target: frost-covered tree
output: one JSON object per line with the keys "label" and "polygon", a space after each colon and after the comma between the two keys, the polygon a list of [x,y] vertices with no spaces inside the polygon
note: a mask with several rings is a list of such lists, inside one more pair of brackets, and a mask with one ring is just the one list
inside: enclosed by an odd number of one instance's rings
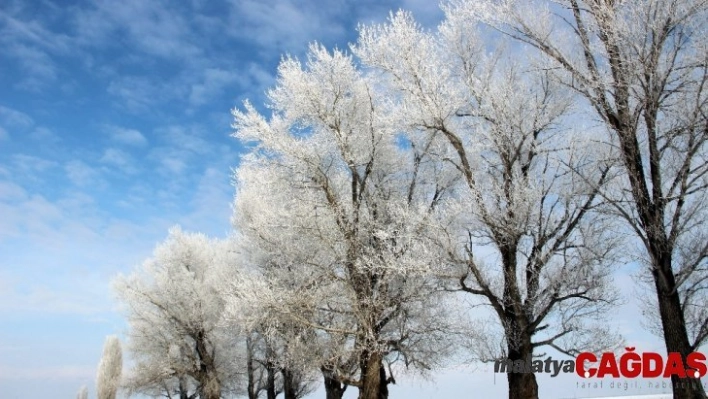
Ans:
{"label": "frost-covered tree", "polygon": [[354,373],[349,366],[343,368],[349,371],[338,373],[339,378],[330,375],[335,371],[329,367],[323,367],[321,363],[341,365],[341,361],[335,361],[330,357],[322,353],[322,348],[335,346],[331,342],[325,343],[314,333],[311,325],[302,325],[301,321],[293,321],[284,313],[293,310],[297,303],[298,289],[289,275],[288,267],[284,270],[265,260],[263,251],[252,240],[240,239],[241,245],[248,248],[241,255],[241,260],[245,258],[244,253],[259,254],[249,260],[258,267],[256,273],[247,278],[228,284],[226,296],[230,298],[228,312],[232,322],[242,325],[248,332],[247,340],[248,354],[248,398],[256,399],[262,391],[269,397],[274,397],[283,392],[285,399],[293,399],[303,397],[314,389],[315,376],[320,372],[324,373],[327,395],[331,398],[340,398],[346,388],[339,380]]}
{"label": "frost-covered tree", "polygon": [[[115,399],[120,385],[123,364],[121,344],[118,336],[108,336],[105,341],[102,356],[98,366],[96,382],[97,399]],[[86,390],[82,389],[80,395],[83,393],[88,394]]]}
{"label": "frost-covered tree", "polygon": [[[505,57],[502,53],[485,54],[474,28],[454,7],[446,8],[446,19],[435,32],[424,32],[407,13],[399,12],[386,24],[363,28],[355,52],[366,66],[381,72],[379,88],[388,92],[399,120],[398,127],[413,141],[437,142],[438,150],[432,155],[437,162],[453,164],[461,176],[461,182],[447,207],[446,233],[438,236],[451,265],[462,270],[454,279],[459,291],[473,295],[491,308],[502,334],[480,334],[472,350],[483,360],[505,359],[526,361],[547,346],[572,356],[580,352],[612,349],[620,341],[598,321],[617,298],[611,284],[614,245],[606,220],[593,210],[601,203],[600,189],[608,178],[610,167],[592,156],[590,140],[578,140],[568,126],[573,103],[566,90],[523,53]],[[509,398],[538,398],[538,388],[534,374],[508,373]],[[512,61],[512,57],[528,59],[524,62]]]}
{"label": "frost-covered tree", "polygon": [[85,385],[83,386],[82,386],[77,394],[77,399],[88,399],[88,389]]}
{"label": "frost-covered tree", "polygon": [[278,322],[302,329],[286,342],[291,353],[306,354],[307,361],[323,371],[328,398],[340,397],[345,386],[357,386],[360,399],[376,399],[388,397],[388,384],[395,381],[389,364],[399,360],[411,368],[432,369],[447,353],[445,309],[438,306],[441,298],[433,277],[439,257],[437,247],[427,245],[431,217],[449,182],[437,175],[443,167],[429,161],[425,148],[399,142],[387,99],[378,96],[378,89],[355,66],[351,57],[340,51],[329,52],[317,44],[311,47],[306,67],[290,57],[280,63],[277,85],[268,93],[272,114],[268,120],[247,103],[244,111],[234,111],[236,134],[240,139],[258,143],[242,161],[237,173],[236,226],[255,253],[254,264],[270,265],[262,270],[264,289],[252,291]]}
{"label": "frost-covered tree", "polygon": [[278,336],[283,336],[294,330],[293,328],[282,324],[271,327],[277,327],[278,334],[269,333],[265,331],[266,325],[273,324],[273,319],[264,314],[263,323],[249,332],[246,339],[247,351],[247,394],[250,399],[256,399],[264,392],[267,399],[273,399],[282,393],[285,399],[299,399],[312,392],[316,388],[313,367],[302,362],[293,362],[295,356],[282,339],[278,339]]}
{"label": "frost-covered tree", "polygon": [[114,287],[125,308],[129,324],[127,347],[135,364],[126,383],[129,392],[138,392],[153,395],[164,394],[187,398],[217,399],[239,388],[239,374],[245,365],[245,359],[238,343],[239,335],[221,321],[224,304],[218,287],[222,280],[233,278],[235,261],[229,240],[212,240],[201,234],[186,233],[174,227],[165,241],[156,247],[154,255],[128,276],[119,275],[114,282]]}
{"label": "frost-covered tree", "polygon": [[[612,207],[612,212],[624,220],[644,249],[638,254],[645,265],[656,299],[658,317],[667,351],[680,353],[684,356],[698,348],[708,338],[708,313],[706,307],[708,252],[707,218],[708,158],[706,145],[708,138],[708,108],[706,86],[708,82],[708,46],[705,39],[708,27],[708,3],[704,0],[637,0],[483,1],[453,0],[448,8],[472,25],[481,21],[527,45],[545,58],[555,79],[573,89],[585,102],[589,110],[611,132],[606,144],[616,152],[621,173],[610,190],[603,190],[603,195]],[[704,398],[705,394],[701,384],[688,384],[676,376],[672,376],[674,398]]]}

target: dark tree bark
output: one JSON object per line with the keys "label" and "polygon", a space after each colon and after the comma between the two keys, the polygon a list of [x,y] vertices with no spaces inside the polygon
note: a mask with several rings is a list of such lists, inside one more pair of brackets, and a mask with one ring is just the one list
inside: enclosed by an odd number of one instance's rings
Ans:
{"label": "dark tree bark", "polygon": [[[655,93],[645,93],[643,115],[647,136],[648,162],[643,158],[639,139],[640,129],[639,122],[630,106],[630,86],[634,72],[627,69],[625,62],[626,55],[611,36],[614,28],[608,20],[600,20],[599,24],[604,33],[601,35],[613,77],[612,88],[614,104],[602,95],[598,97],[605,118],[618,138],[623,165],[628,177],[632,198],[637,210],[637,218],[627,220],[636,230],[644,232],[644,243],[651,261],[651,272],[655,287],[665,344],[667,351],[681,353],[683,360],[693,349],[690,343],[672,262],[673,246],[666,231],[665,220],[667,202],[664,197],[662,182],[665,178],[662,168],[659,138],[661,132],[657,131],[657,112],[661,105]],[[676,376],[672,376],[672,383],[674,399],[706,399],[702,384],[690,384]],[[648,87],[655,92],[661,93],[667,88],[658,86],[650,82],[662,79],[658,71],[649,69],[645,73],[648,77]],[[665,38],[652,38],[655,51],[660,52]],[[678,226],[668,227],[672,230]],[[577,10],[577,2],[573,2]]]}
{"label": "dark tree bark", "polygon": [[[679,353],[684,357],[695,349],[706,336],[699,333],[694,343],[690,342],[681,296],[682,282],[676,278],[680,266],[673,257],[677,240],[696,222],[685,208],[694,194],[704,192],[705,161],[702,155],[707,138],[705,127],[704,94],[706,79],[705,61],[695,62],[690,56],[701,48],[695,46],[704,38],[698,36],[705,25],[706,3],[683,0],[641,1],[624,2],[605,0],[566,0],[568,15],[561,17],[564,23],[572,23],[572,33],[580,47],[579,62],[554,38],[525,24],[532,17],[519,13],[514,15],[511,28],[499,27],[513,37],[534,47],[554,61],[566,74],[557,75],[584,97],[615,137],[629,189],[628,196],[617,199],[608,193],[609,202],[644,244],[658,304],[658,311],[667,352]],[[672,377],[674,399],[706,399],[702,385],[697,380]],[[686,109],[675,109],[683,96],[695,96],[694,100],[685,103]],[[670,120],[672,112],[679,112],[690,121],[686,125],[683,119]],[[685,147],[666,144],[683,141]],[[693,273],[695,269],[681,272]]]}
{"label": "dark tree bark", "polygon": [[344,393],[348,386],[342,383],[332,375],[332,371],[327,369],[323,367],[321,370],[323,374],[325,391],[326,393],[326,399],[342,399]]}
{"label": "dark tree bark", "polygon": [[[525,362],[533,356],[533,346],[529,332],[529,321],[524,311],[525,307],[519,289],[517,278],[517,255],[518,239],[513,239],[505,245],[499,245],[502,258],[504,273],[504,292],[503,297],[504,309],[502,318],[505,327],[507,346],[507,358],[513,364],[518,360]],[[538,399],[538,386],[535,375],[531,373],[517,373],[513,372],[507,374],[510,399]]]}
{"label": "dark tree bark", "polygon": [[196,351],[200,361],[200,365],[197,371],[196,376],[199,386],[200,397],[203,399],[221,399],[221,383],[219,380],[214,357],[213,352],[208,349],[204,332],[198,331],[195,338]]}
{"label": "dark tree bark", "polygon": [[282,368],[281,372],[283,379],[283,387],[284,399],[297,399],[299,398],[298,394],[299,388],[298,380],[296,374],[292,372],[289,368]]}
{"label": "dark tree bark", "polygon": [[[536,379],[535,374],[531,373],[519,373],[511,372],[507,373],[509,398],[517,399],[538,399],[538,385]],[[507,358],[513,365],[515,361],[521,361],[525,362],[532,357],[533,351],[531,343],[531,338],[528,336],[522,336],[519,342],[513,342],[507,337],[508,344],[507,347],[508,353]]]}
{"label": "dark tree bark", "polygon": [[[652,271],[653,278],[655,285],[665,344],[668,352],[676,352],[680,353],[685,362],[686,356],[694,350],[689,341],[684,315],[672,268],[671,253],[665,250],[661,251],[661,245],[652,255],[652,260],[655,265]],[[682,379],[675,375],[671,377],[674,395],[674,399],[705,399],[706,397],[703,387],[699,380],[687,379]]]}
{"label": "dark tree bark", "polygon": [[379,382],[380,380],[379,387],[380,387],[379,392],[379,399],[387,399],[389,394],[388,389],[388,384],[392,382],[392,378],[387,378],[385,369],[382,363],[379,369],[379,375],[380,373]]}
{"label": "dark tree bark", "polygon": [[361,386],[359,390],[359,399],[388,399],[388,390],[387,386],[389,382],[386,377],[386,373],[383,364],[383,357],[381,353],[375,352],[371,353],[365,352],[362,357],[360,364],[361,372]]}
{"label": "dark tree bark", "polygon": [[255,375],[254,361],[253,357],[254,345],[252,340],[250,336],[246,337],[247,353],[247,393],[249,399],[258,399],[259,388],[257,385]]}
{"label": "dark tree bark", "polygon": [[276,399],[278,393],[276,386],[276,379],[277,369],[269,362],[267,362],[266,373],[266,395],[267,399]]}

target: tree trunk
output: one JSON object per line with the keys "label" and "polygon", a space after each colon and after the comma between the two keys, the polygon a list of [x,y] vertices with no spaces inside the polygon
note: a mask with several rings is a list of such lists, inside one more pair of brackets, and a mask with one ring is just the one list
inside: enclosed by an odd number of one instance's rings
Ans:
{"label": "tree trunk", "polygon": [[346,385],[342,384],[339,380],[336,379],[331,376],[331,372],[324,368],[322,370],[324,380],[324,384],[326,395],[326,399],[342,399],[344,393],[346,389]]}
{"label": "tree trunk", "polygon": [[274,367],[269,363],[267,369],[267,388],[266,386],[267,399],[276,399],[277,395],[277,389],[276,391],[275,381],[276,371]]}
{"label": "tree trunk", "polygon": [[254,361],[253,359],[254,345],[250,336],[246,337],[247,355],[247,393],[249,399],[258,399],[258,387],[256,387],[255,376]]}
{"label": "tree trunk", "polygon": [[[507,373],[508,385],[509,399],[538,399],[538,385],[534,373],[530,372],[516,373],[512,366],[512,372]],[[531,343],[531,337],[522,333],[519,342],[514,342],[512,336],[507,333],[508,351],[507,359],[513,364],[517,361],[522,361],[525,365],[528,360],[532,360],[533,350]]]}
{"label": "tree trunk", "polygon": [[[617,131],[624,133],[623,150],[624,160],[637,209],[639,214],[638,227],[646,232],[646,248],[651,260],[651,272],[654,282],[665,345],[667,353],[680,353],[685,367],[685,358],[692,350],[689,339],[684,315],[673,269],[673,248],[667,235],[664,224],[665,220],[665,205],[657,198],[652,199],[647,188],[637,142],[636,137],[627,134],[628,129]],[[705,399],[706,395],[700,380],[690,379],[682,379],[676,376],[672,376],[673,399]],[[652,165],[652,170],[657,169],[658,165]]]}
{"label": "tree trunk", "polygon": [[[676,352],[681,354],[685,368],[686,356],[693,351],[689,340],[679,295],[675,288],[676,284],[672,269],[671,253],[663,253],[653,257],[655,265],[652,273],[655,284],[666,349],[668,353]],[[692,378],[689,373],[690,378],[682,379],[675,375],[671,377],[674,399],[705,399],[706,395],[700,380]]]}
{"label": "tree trunk", "polygon": [[386,386],[387,382],[384,370],[382,374],[383,366],[383,356],[379,353],[375,352],[373,353],[363,353],[361,365],[361,387],[360,387],[358,399],[388,399],[388,391]]}
{"label": "tree trunk", "polygon": [[197,379],[200,385],[201,399],[221,399],[221,386],[215,364],[213,353],[208,350],[205,340],[204,333],[205,332],[201,331],[197,334],[195,342],[196,346],[196,351],[199,357],[200,362],[199,369],[197,373]]}
{"label": "tree trunk", "polygon": [[179,391],[179,395],[180,399],[189,399],[188,392],[188,390],[185,385],[184,379],[181,375],[178,379],[179,383],[178,387]]}
{"label": "tree trunk", "polygon": [[276,386],[276,376],[278,372],[278,369],[274,361],[275,356],[275,352],[269,342],[266,339],[265,346],[266,344],[265,351],[266,377],[266,395],[267,399],[276,399],[278,393]]}
{"label": "tree trunk", "polygon": [[298,399],[298,383],[295,375],[289,368],[285,368],[281,370],[283,381],[283,387],[284,399]]}
{"label": "tree trunk", "polygon": [[381,364],[379,370],[380,370],[379,375],[380,373],[379,384],[379,399],[387,399],[389,394],[388,389],[388,385],[389,381],[387,378],[385,369],[383,365],[384,364]]}

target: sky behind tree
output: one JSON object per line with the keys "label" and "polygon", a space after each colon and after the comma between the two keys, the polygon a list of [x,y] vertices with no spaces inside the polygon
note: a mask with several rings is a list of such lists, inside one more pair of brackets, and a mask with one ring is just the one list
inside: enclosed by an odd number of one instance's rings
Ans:
{"label": "sky behind tree", "polygon": [[[373,1],[217,0],[165,1],[157,0],[95,1],[45,0],[5,0],[0,3],[0,199],[0,394],[4,398],[73,397],[84,383],[94,397],[96,370],[105,336],[125,331],[123,317],[117,311],[108,283],[119,272],[127,272],[151,254],[153,247],[167,236],[167,229],[174,225],[220,238],[229,234],[232,198],[231,169],[237,166],[242,149],[231,135],[231,110],[247,99],[262,108],[265,90],[274,83],[277,64],[284,53],[302,57],[311,41],[341,48],[356,40],[358,23],[384,22],[390,10],[409,9],[420,23],[432,29],[443,16],[435,2],[422,0]],[[435,383],[402,379],[391,390],[391,396],[417,399],[487,392],[492,398],[506,394],[506,379],[481,366],[471,369],[454,369],[441,374]],[[661,350],[661,343],[641,330],[637,305],[631,302],[607,319],[620,325],[629,342],[646,351]],[[543,397],[552,393],[547,387],[559,385],[554,397],[580,397],[607,393],[578,389],[572,376],[551,380],[543,376],[538,380]],[[625,271],[616,280],[631,298],[633,282]]]}

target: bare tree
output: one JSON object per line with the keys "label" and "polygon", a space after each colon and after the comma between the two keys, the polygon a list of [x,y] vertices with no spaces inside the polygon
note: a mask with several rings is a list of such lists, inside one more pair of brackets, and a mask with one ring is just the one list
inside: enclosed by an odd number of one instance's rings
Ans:
{"label": "bare tree", "polygon": [[[365,64],[384,72],[381,81],[400,105],[395,111],[410,136],[441,143],[437,156],[438,162],[453,164],[462,176],[462,184],[456,188],[455,200],[445,208],[449,215],[446,235],[441,235],[441,242],[452,264],[462,266],[462,273],[456,277],[457,290],[482,298],[496,315],[504,337],[504,344],[496,351],[489,335],[478,335],[484,341],[477,346],[480,358],[488,361],[503,357],[511,361],[529,359],[545,346],[572,356],[582,351],[613,349],[620,341],[597,322],[617,299],[611,286],[614,240],[608,234],[606,220],[593,210],[601,203],[600,189],[608,178],[609,167],[592,158],[584,148],[588,145],[573,138],[565,124],[572,103],[564,88],[527,64],[515,63],[498,54],[485,58],[473,28],[452,9],[447,8],[446,19],[436,33],[423,32],[407,13],[397,13],[388,24],[363,28],[356,52]],[[538,387],[533,373],[508,373],[509,398],[538,398]],[[585,179],[576,175],[577,169],[585,172]]]}
{"label": "bare tree", "polygon": [[122,360],[122,351],[120,342],[117,336],[108,336],[104,344],[103,354],[99,363],[96,382],[97,395],[98,399],[115,399],[120,383],[123,365]]}
{"label": "bare tree", "polygon": [[[616,149],[623,174],[615,189],[603,193],[617,215],[624,219],[644,247],[643,259],[654,288],[663,337],[668,352],[678,352],[684,357],[702,344],[708,334],[705,288],[708,249],[706,231],[706,194],[708,166],[706,151],[708,132],[706,84],[708,76],[708,50],[705,39],[708,22],[708,3],[704,0],[584,0],[529,2],[508,0],[500,2],[454,1],[450,8],[469,16],[470,24],[480,20],[537,50],[551,63],[557,79],[576,91],[612,134],[607,145]],[[705,394],[701,384],[687,384],[672,376],[674,398],[704,398]]]}

